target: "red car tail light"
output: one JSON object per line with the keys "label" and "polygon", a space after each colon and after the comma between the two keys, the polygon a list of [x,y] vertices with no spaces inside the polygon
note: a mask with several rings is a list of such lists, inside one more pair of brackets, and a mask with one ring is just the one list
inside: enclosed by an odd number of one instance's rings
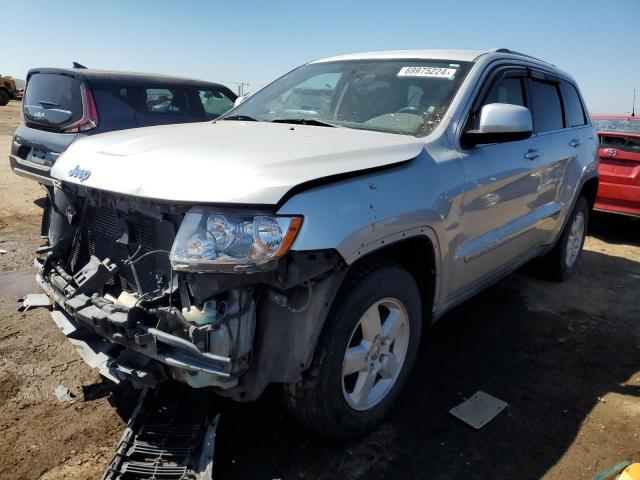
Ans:
{"label": "red car tail light", "polygon": [[65,132],[81,132],[93,129],[98,126],[99,121],[97,109],[94,97],[90,89],[84,84],[84,83],[80,83],[80,87],[83,109],[82,117],[77,121],[61,129]]}

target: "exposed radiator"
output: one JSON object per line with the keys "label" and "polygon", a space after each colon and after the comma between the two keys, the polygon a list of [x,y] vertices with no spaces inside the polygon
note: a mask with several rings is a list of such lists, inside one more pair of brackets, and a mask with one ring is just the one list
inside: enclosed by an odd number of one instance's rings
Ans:
{"label": "exposed radiator", "polygon": [[[101,260],[109,258],[121,267],[118,273],[110,283],[126,291],[137,291],[136,281],[132,269],[124,263],[131,257],[135,259],[154,250],[170,250],[173,237],[173,226],[170,222],[161,220],[136,212],[124,213],[111,208],[89,205],[85,211],[74,247],[72,269],[74,273],[85,265],[89,260],[90,256],[94,255]],[[167,253],[157,253],[146,256],[134,264],[143,293],[154,292],[158,287],[157,275],[161,274],[168,283],[170,276],[170,264]]]}

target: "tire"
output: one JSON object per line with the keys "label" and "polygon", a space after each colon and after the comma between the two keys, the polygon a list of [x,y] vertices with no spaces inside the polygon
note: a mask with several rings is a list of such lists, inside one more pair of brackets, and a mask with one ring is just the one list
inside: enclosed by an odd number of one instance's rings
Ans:
{"label": "tire", "polygon": [[[582,252],[585,239],[588,228],[589,214],[589,209],[587,201],[584,196],[580,196],[577,201],[568,219],[561,235],[552,251],[543,257],[540,267],[545,277],[555,281],[562,281],[566,280],[573,274],[575,270]],[[582,219],[581,233],[578,239],[575,234],[576,221],[581,217]],[[569,254],[569,251],[573,251],[573,255]]]}
{"label": "tire", "polygon": [[0,106],[6,106],[8,103],[10,99],[10,98],[6,90],[2,89],[0,89]]}
{"label": "tire", "polygon": [[[338,294],[318,342],[311,365],[299,383],[284,385],[285,403],[292,416],[314,431],[324,436],[339,438],[351,438],[371,430],[388,414],[406,381],[416,358],[421,336],[422,316],[419,290],[412,276],[395,264],[383,262],[372,264],[350,275]],[[361,364],[365,366],[364,370],[343,376],[343,369]],[[368,326],[377,323],[382,326],[377,340],[369,342],[375,329]],[[349,365],[345,359],[348,347],[357,361]],[[364,395],[365,387],[373,381],[369,395]],[[386,329],[391,330],[391,334],[385,337]],[[363,359],[363,350],[369,352]],[[367,333],[362,325],[367,325]]]}

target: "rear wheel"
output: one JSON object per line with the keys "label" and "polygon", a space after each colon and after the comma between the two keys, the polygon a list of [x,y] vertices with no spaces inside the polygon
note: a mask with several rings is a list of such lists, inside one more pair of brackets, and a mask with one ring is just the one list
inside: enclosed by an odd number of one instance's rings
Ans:
{"label": "rear wheel", "polygon": [[588,226],[589,214],[589,208],[585,196],[579,197],[559,239],[553,250],[542,259],[542,265],[545,276],[557,281],[562,281],[568,279],[574,272],[582,252]]}
{"label": "rear wheel", "polygon": [[10,98],[9,95],[6,90],[0,89],[0,106],[4,106],[8,104]]}
{"label": "rear wheel", "polygon": [[377,425],[389,411],[406,381],[417,354],[421,329],[421,308],[418,288],[412,277],[400,267],[387,263],[379,263],[351,276],[341,290],[317,345],[312,364],[299,383],[285,386],[285,401],[293,416],[315,431],[325,435],[344,438],[360,435]]}

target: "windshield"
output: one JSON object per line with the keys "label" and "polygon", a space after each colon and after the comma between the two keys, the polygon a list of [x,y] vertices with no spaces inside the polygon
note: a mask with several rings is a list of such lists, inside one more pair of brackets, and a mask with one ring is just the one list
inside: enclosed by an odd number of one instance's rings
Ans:
{"label": "windshield", "polygon": [[426,136],[438,125],[472,64],[468,62],[417,60],[359,60],[350,61],[324,62],[304,65],[278,79],[248,99],[228,114],[225,119],[287,122],[323,126],[335,126],[411,135],[418,137]]}
{"label": "windshield", "polygon": [[631,120],[617,119],[594,119],[593,122],[598,132],[618,132],[625,133],[640,134],[640,119]]}

